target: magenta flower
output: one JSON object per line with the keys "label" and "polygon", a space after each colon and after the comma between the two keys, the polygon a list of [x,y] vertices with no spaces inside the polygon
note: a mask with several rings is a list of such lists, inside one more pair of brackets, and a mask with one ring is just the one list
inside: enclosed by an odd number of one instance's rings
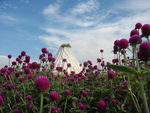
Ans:
{"label": "magenta flower", "polygon": [[30,56],[26,56],[25,59],[25,61],[23,62],[29,63],[30,61]]}
{"label": "magenta flower", "polygon": [[32,95],[28,95],[27,98],[28,101],[31,101],[33,99]]}
{"label": "magenta flower", "polygon": [[125,49],[128,48],[128,40],[126,39],[121,39],[120,42],[120,47],[121,49]]}
{"label": "magenta flower", "polygon": [[102,53],[105,51],[102,49],[99,51]]}
{"label": "magenta flower", "polygon": [[112,79],[115,77],[115,73],[112,71],[108,71],[108,76],[111,80]]}
{"label": "magenta flower", "polygon": [[8,58],[11,59],[12,57],[12,55],[8,55]]}
{"label": "magenta flower", "polygon": [[135,28],[136,29],[140,29],[142,26],[142,24],[140,23],[136,23]]}
{"label": "magenta flower", "polygon": [[34,82],[34,85],[36,89],[43,91],[44,90],[48,90],[50,86],[50,82],[48,78],[44,75],[40,75],[42,76],[37,77]]}
{"label": "magenta flower", "polygon": [[48,52],[46,48],[43,48],[41,49],[42,53],[47,53]]}
{"label": "magenta flower", "polygon": [[101,62],[101,59],[99,58],[97,58],[97,62]]}
{"label": "magenta flower", "polygon": [[97,106],[99,110],[103,110],[106,109],[107,105],[106,105],[105,101],[101,100],[97,103]]}
{"label": "magenta flower", "polygon": [[115,40],[114,45],[119,47],[120,45],[120,40]]}
{"label": "magenta flower", "polygon": [[32,62],[31,67],[31,68],[35,69],[39,67],[38,66],[37,62]]}
{"label": "magenta flower", "polygon": [[86,91],[83,91],[82,94],[84,96],[88,96],[90,94]]}
{"label": "magenta flower", "polygon": [[146,25],[143,25],[141,29],[142,31],[142,35],[145,36],[149,36],[150,34],[150,25],[148,24],[144,24]]}
{"label": "magenta flower", "polygon": [[139,31],[135,29],[130,32],[130,36],[137,35],[139,35]]}
{"label": "magenta flower", "polygon": [[21,54],[22,56],[26,56],[26,52],[24,51],[22,51]]}
{"label": "magenta flower", "polygon": [[78,99],[77,98],[73,98],[73,102],[78,103]]}
{"label": "magenta flower", "polygon": [[71,95],[71,91],[70,90],[66,90],[63,92],[67,95]]}
{"label": "magenta flower", "polygon": [[117,104],[117,100],[116,99],[112,99],[111,102],[114,106],[115,105]]}
{"label": "magenta flower", "polygon": [[19,81],[22,82],[26,81],[25,80],[25,78],[23,77],[19,77]]}
{"label": "magenta flower", "polygon": [[16,107],[13,111],[13,113],[21,113],[19,109],[17,108]]}
{"label": "magenta flower", "polygon": [[81,103],[80,102],[79,107],[81,110],[85,110],[86,109],[86,105]]}
{"label": "magenta flower", "polygon": [[34,105],[33,104],[29,104],[28,107],[29,109],[33,109],[34,107]]}
{"label": "magenta flower", "polygon": [[48,94],[50,95],[48,95],[51,100],[55,101],[59,101],[61,99],[61,95],[57,92],[55,91],[53,91]]}
{"label": "magenta flower", "polygon": [[150,42],[144,42],[140,44],[138,55],[139,59],[143,60],[144,61],[148,61],[150,58]]}
{"label": "magenta flower", "polygon": [[3,98],[0,94],[0,107],[3,103]]}
{"label": "magenta flower", "polygon": [[141,37],[138,35],[132,35],[129,40],[129,42],[131,45],[135,45],[141,43],[142,41]]}

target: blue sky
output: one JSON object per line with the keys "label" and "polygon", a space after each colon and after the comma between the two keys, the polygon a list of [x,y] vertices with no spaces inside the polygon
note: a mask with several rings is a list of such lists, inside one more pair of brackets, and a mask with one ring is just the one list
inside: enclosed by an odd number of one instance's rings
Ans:
{"label": "blue sky", "polygon": [[33,60],[37,60],[38,56],[41,52],[41,48],[44,47],[48,48],[48,50],[55,54],[62,43],[71,43],[73,52],[80,62],[89,59],[93,61],[99,56],[99,50],[104,49],[105,53],[104,55],[107,60],[110,60],[113,56],[111,52],[114,40],[124,38],[129,38],[129,33],[134,27],[135,23],[140,22],[144,24],[150,24],[150,0],[0,0],[0,43],[0,61],[3,66],[6,62],[6,56],[11,53],[14,57],[18,56],[23,49],[30,55]]}

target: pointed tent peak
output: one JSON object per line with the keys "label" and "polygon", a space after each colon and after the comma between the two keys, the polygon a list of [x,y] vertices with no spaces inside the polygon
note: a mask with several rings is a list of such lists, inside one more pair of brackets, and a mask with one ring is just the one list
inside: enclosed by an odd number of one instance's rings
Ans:
{"label": "pointed tent peak", "polygon": [[71,48],[71,45],[68,43],[64,44],[63,43],[60,47],[62,48],[67,47]]}

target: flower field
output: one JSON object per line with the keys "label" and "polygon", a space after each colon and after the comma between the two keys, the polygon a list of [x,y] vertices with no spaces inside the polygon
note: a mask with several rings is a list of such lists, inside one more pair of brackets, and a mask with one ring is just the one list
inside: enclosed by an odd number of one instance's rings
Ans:
{"label": "flower field", "polygon": [[[55,67],[55,59],[52,54],[45,48],[41,48],[41,54],[39,57],[40,62],[30,62],[30,56],[23,50],[20,55],[11,64],[12,55],[8,55],[9,64],[4,67],[0,70],[0,112],[3,113],[150,113],[150,46],[150,42],[149,38],[150,34],[150,24],[145,24],[137,23],[133,29],[130,33],[130,38],[122,39],[114,41],[114,47],[112,47],[114,58],[111,63],[104,60],[103,55],[105,51],[101,49],[100,52],[101,58],[97,58],[97,64],[93,64],[90,60],[86,61],[82,64],[83,70],[79,73],[72,72],[67,74],[67,69],[71,67],[69,63],[67,64],[68,68],[65,70],[61,67]],[[67,59],[63,59],[63,63],[67,63]],[[130,57],[127,55],[131,54]]]}

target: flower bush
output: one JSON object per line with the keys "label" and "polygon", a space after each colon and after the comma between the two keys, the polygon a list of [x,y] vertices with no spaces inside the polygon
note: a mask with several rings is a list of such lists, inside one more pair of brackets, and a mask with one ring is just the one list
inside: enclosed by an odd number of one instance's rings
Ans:
{"label": "flower bush", "polygon": [[[141,23],[137,23],[134,30],[129,33],[130,38],[122,39],[114,41],[114,45],[113,50],[114,58],[112,59],[112,63],[105,61],[103,57],[104,51],[102,48],[100,51],[101,57],[96,59],[98,64],[94,65],[90,60],[84,62],[82,71],[79,73],[75,73],[73,70],[70,75],[63,67],[55,67],[55,59],[52,54],[45,48],[40,49],[42,53],[39,57],[40,62],[30,62],[30,56],[23,50],[20,55],[16,58],[16,61],[12,61],[12,66],[10,62],[12,55],[8,55],[9,64],[4,67],[0,69],[0,111],[3,113],[38,113],[36,112],[45,113],[134,113],[132,112],[141,113],[149,113],[150,103],[150,46],[149,37],[150,33],[149,24],[142,25]],[[67,64],[67,68],[71,68],[71,64],[66,60],[68,59],[63,59],[62,63],[63,62]],[[132,56],[128,56],[129,53]]]}

